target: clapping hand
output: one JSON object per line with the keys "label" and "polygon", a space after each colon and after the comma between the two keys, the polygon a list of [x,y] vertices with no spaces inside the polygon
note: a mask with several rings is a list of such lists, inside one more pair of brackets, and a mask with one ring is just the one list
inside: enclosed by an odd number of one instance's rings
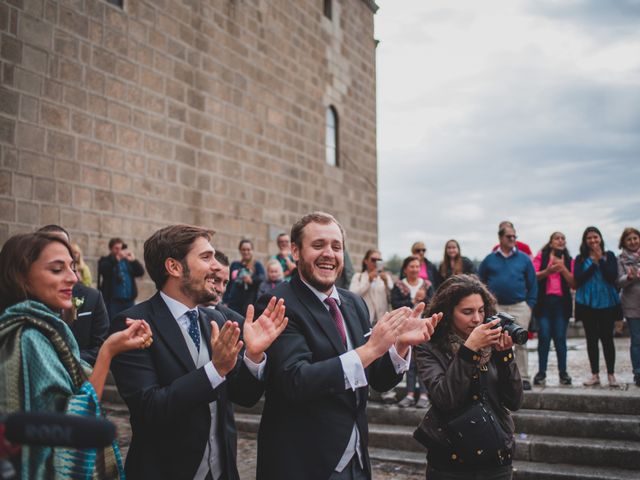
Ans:
{"label": "clapping hand", "polygon": [[365,368],[378,358],[385,354],[396,341],[403,323],[411,315],[411,309],[407,307],[402,307],[385,314],[374,326],[368,341],[363,345],[355,349],[360,357],[362,363]]}
{"label": "clapping hand", "polygon": [[283,299],[277,300],[276,297],[272,297],[262,314],[254,322],[254,308],[251,304],[247,309],[243,330],[243,336],[246,346],[245,355],[253,362],[257,364],[261,362],[264,358],[264,352],[272,343],[284,330],[288,322],[288,318],[285,315],[285,307]]}
{"label": "clapping hand", "polygon": [[243,346],[243,342],[239,340],[240,333],[240,329],[237,322],[226,321],[221,330],[215,321],[211,321],[211,332],[212,362],[214,367],[220,376],[224,377],[234,368],[237,361],[237,356]]}
{"label": "clapping hand", "polygon": [[111,353],[111,357],[123,352],[135,349],[146,349],[153,343],[152,333],[149,324],[144,320],[136,320],[128,318],[125,321],[127,328],[112,334],[105,340],[105,345]]}
{"label": "clapping hand", "polygon": [[399,335],[395,344],[397,352],[401,357],[405,357],[410,346],[414,346],[429,341],[437,325],[443,317],[443,313],[438,313],[426,318],[422,318],[422,314],[425,308],[425,304],[420,302],[413,310],[402,326]]}

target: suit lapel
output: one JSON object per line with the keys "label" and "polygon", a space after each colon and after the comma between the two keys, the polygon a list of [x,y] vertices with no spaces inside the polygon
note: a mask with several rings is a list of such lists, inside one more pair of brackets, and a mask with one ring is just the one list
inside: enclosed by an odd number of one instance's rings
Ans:
{"label": "suit lapel", "polygon": [[363,327],[352,299],[341,294],[339,294],[341,302],[340,309],[343,315],[344,321],[349,331],[352,344],[354,349],[365,343],[364,332]]}
{"label": "suit lapel", "polygon": [[152,309],[152,320],[159,334],[167,345],[187,371],[193,371],[196,367],[188,348],[181,330],[166,304],[158,292],[151,298],[150,302]]}
{"label": "suit lapel", "polygon": [[344,353],[346,350],[343,344],[339,333],[329,312],[319,299],[296,275],[292,279],[290,283],[303,306],[307,309],[315,321],[330,341],[335,350],[340,354]]}

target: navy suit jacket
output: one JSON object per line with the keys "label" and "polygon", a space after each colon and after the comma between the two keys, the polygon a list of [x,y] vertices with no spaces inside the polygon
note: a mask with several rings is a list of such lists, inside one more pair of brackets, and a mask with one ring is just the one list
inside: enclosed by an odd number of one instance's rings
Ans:
{"label": "navy suit jacket", "polygon": [[[284,283],[258,301],[257,311],[262,311],[272,296],[284,299],[289,322],[285,330],[267,351],[266,399],[259,431],[257,473],[257,480],[327,480],[345,451],[355,423],[359,431],[366,472],[371,475],[367,446],[368,429],[366,414],[368,386],[355,390],[345,389],[344,374],[339,356],[346,351],[330,313],[318,298],[300,279],[296,272],[290,282]],[[367,307],[361,298],[346,290],[338,289],[341,302],[340,308],[354,348],[364,345],[371,327]],[[378,391],[388,391],[401,380],[402,375],[397,375],[388,353],[368,366],[365,372],[370,385]]]}
{"label": "navy suit jacket", "polygon": [[78,282],[73,286],[73,297],[78,297],[84,299],[83,303],[77,311],[76,318],[70,327],[73,334],[80,348],[80,358],[93,366],[96,360],[99,349],[108,335],[109,329],[109,319],[101,292]]}
{"label": "navy suit jacket", "polygon": [[[251,374],[240,356],[235,368],[217,388],[213,389],[203,367],[196,368],[178,324],[160,294],[156,293],[152,298],[121,313],[113,320],[112,331],[125,329],[124,318],[144,319],[150,324],[154,340],[150,348],[125,352],[114,358],[112,368],[119,392],[129,407],[132,432],[132,438],[125,466],[128,479],[163,479],[170,480],[193,479],[204,453],[210,430],[209,402],[217,401],[218,428],[217,437],[220,447],[223,472],[227,480],[239,480],[236,463],[236,430],[231,401],[249,407],[259,401],[264,389],[264,385]],[[214,319],[221,327],[226,320],[217,312],[200,308],[200,323],[202,337],[201,348],[206,347],[211,354],[210,337],[211,331],[209,322]]]}

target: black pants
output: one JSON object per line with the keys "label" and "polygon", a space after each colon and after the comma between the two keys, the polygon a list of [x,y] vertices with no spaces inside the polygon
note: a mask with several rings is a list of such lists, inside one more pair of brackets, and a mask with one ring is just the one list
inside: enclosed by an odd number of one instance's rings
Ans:
{"label": "black pants", "polygon": [[618,318],[620,310],[618,306],[601,309],[595,309],[580,304],[576,304],[576,319],[583,322],[587,343],[588,355],[592,374],[599,374],[599,353],[598,340],[602,343],[603,352],[605,359],[608,374],[614,374],[615,366],[615,348],[613,339],[614,323]]}

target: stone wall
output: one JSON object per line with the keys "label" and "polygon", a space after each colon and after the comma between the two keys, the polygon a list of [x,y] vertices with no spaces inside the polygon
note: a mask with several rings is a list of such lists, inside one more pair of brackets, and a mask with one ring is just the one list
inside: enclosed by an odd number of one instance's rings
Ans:
{"label": "stone wall", "polygon": [[[65,226],[82,248],[94,272],[96,259],[107,251],[108,238],[121,235],[141,257],[143,240],[158,227],[179,222],[203,225],[216,230],[215,245],[235,258],[238,239],[245,236],[253,240],[260,259],[275,249],[274,236],[302,214],[319,209],[334,213],[346,228],[353,260],[358,263],[364,250],[377,243],[375,52],[372,3],[361,0],[334,0],[332,20],[324,17],[322,0],[125,0],[124,10],[101,0],[0,0],[0,243],[12,234],[52,222]],[[325,113],[328,105],[335,105],[339,116],[339,167],[328,166],[325,161]]]}

